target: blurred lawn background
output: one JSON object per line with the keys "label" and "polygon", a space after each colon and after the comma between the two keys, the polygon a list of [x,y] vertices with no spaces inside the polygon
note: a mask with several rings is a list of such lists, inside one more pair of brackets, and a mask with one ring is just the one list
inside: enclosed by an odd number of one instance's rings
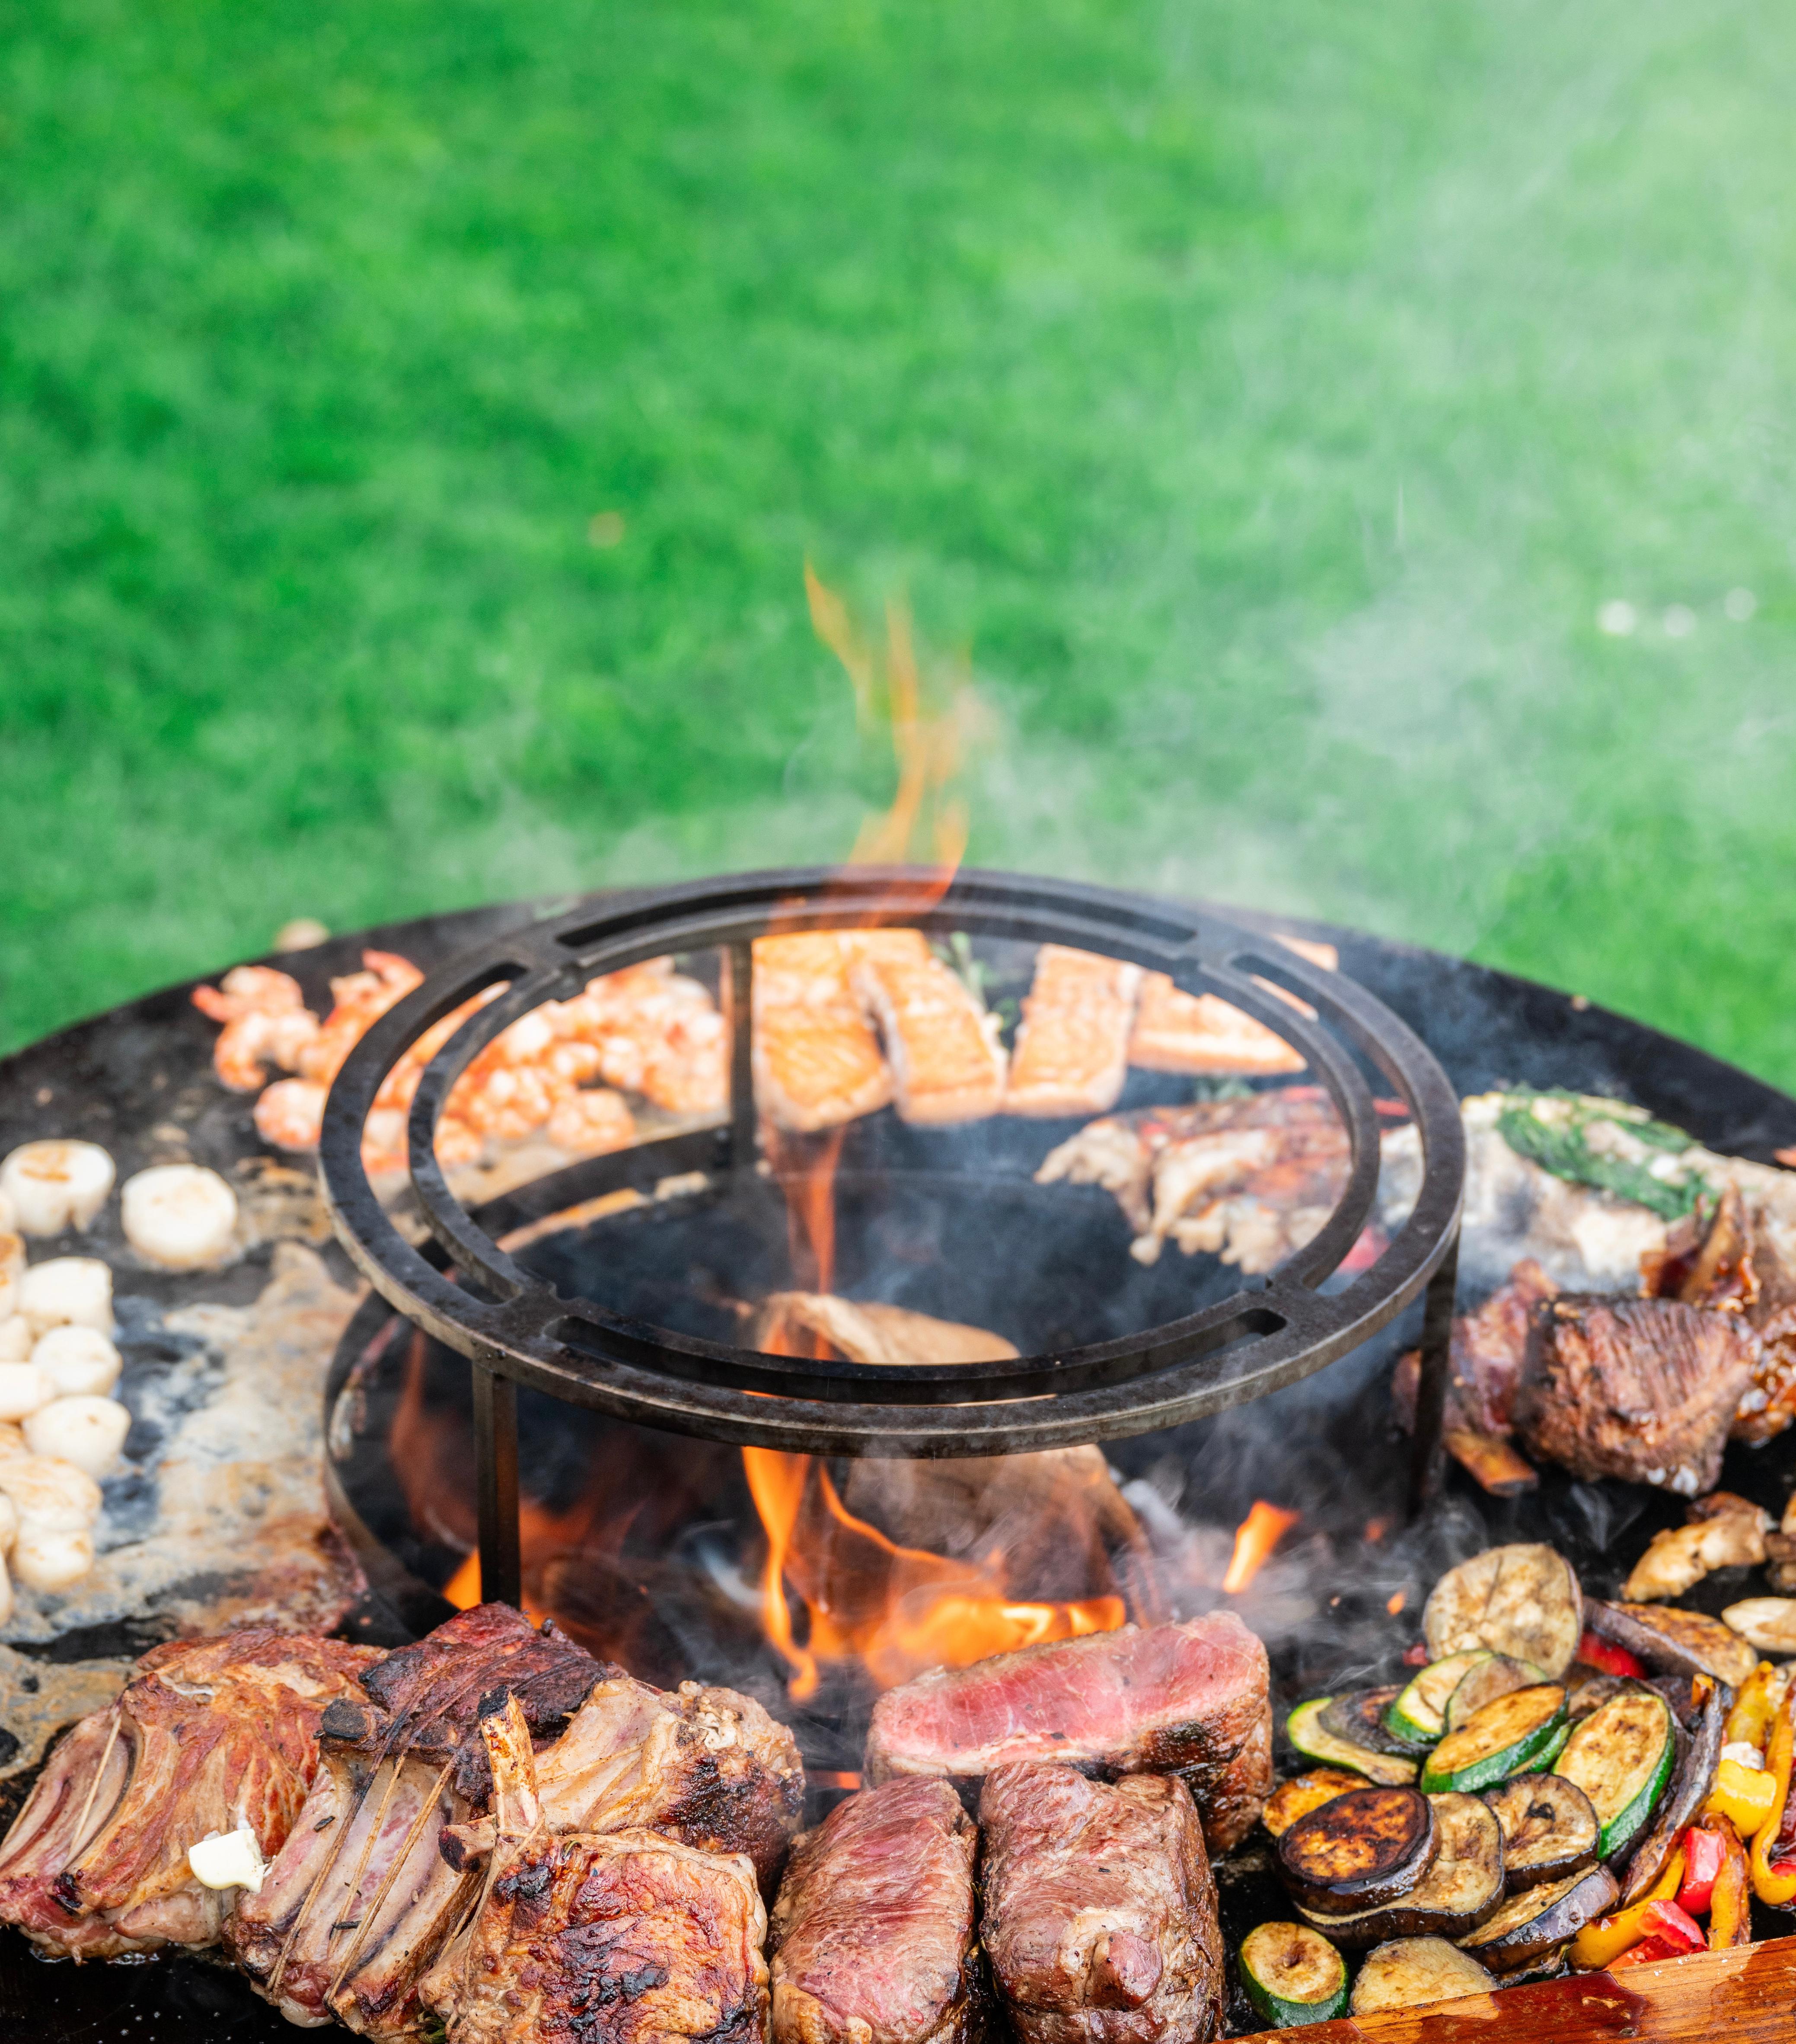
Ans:
{"label": "blurred lawn background", "polygon": [[290,916],[352,925],[460,902],[841,852],[890,776],[806,615],[806,555],[870,623],[903,591],[931,647],[969,651],[992,732],[973,774],[973,856],[1352,919],[1580,989],[1796,1085],[1796,209],[1790,206],[1796,13],[1772,0],[1191,4],[1186,0],[0,0],[0,1044],[267,945]]}

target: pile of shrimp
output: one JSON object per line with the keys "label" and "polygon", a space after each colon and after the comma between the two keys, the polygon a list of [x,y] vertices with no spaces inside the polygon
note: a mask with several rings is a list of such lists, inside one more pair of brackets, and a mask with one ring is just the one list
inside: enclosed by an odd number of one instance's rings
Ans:
{"label": "pile of shrimp", "polygon": [[[509,1026],[471,1062],[448,1093],[437,1128],[436,1155],[445,1170],[479,1162],[490,1143],[543,1134],[556,1146],[581,1156],[625,1147],[636,1139],[635,1120],[624,1091],[678,1114],[720,1111],[728,1097],[725,1025],[708,989],[662,958],[593,980],[571,1001],[546,1003]],[[423,973],[400,955],[366,950],[361,971],[332,980],[333,1009],[322,1020],[306,1006],[298,982],[271,967],[239,966],[191,995],[195,1006],[223,1028],[213,1052],[217,1076],[233,1090],[259,1093],[253,1116],[259,1135],[273,1147],[300,1153],[317,1148],[328,1090],[352,1049],[376,1020],[423,982]],[[387,1074],[363,1127],[363,1158],[371,1176],[406,1168],[406,1118],[425,1067],[471,1013],[506,990],[502,982],[485,989],[427,1030]],[[267,1082],[270,1068],[294,1075]]]}

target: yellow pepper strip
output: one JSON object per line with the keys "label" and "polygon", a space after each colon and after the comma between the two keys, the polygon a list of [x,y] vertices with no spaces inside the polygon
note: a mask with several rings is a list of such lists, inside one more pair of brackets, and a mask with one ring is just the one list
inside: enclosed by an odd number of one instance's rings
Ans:
{"label": "yellow pepper strip", "polygon": [[1752,1769],[1732,1759],[1722,1759],[1718,1768],[1715,1785],[1704,1805],[1705,1811],[1727,1817],[1743,1838],[1754,1836],[1782,1807],[1783,1798],[1773,1774],[1767,1769]]}
{"label": "yellow pepper strip", "polygon": [[1752,1888],[1762,1902],[1782,1908],[1796,1900],[1796,1864],[1773,1857],[1790,1789],[1793,1755],[1796,1751],[1796,1685],[1791,1685],[1774,1723],[1767,1756],[1767,1771],[1774,1782],[1775,1804],[1771,1815],[1762,1821],[1753,1838],[1750,1861]]}
{"label": "yellow pepper strip", "polygon": [[1602,1970],[1648,1933],[1647,1912],[1654,1903],[1674,1900],[1683,1881],[1685,1855],[1681,1846],[1671,1856],[1663,1873],[1649,1893],[1633,1906],[1585,1926],[1571,1942],[1571,1952],[1574,1965],[1583,1970]]}
{"label": "yellow pepper strip", "polygon": [[1724,1814],[1714,1813],[1703,1818],[1704,1828],[1717,1831],[1724,1840],[1724,1861],[1711,1892],[1709,1919],[1709,1949],[1718,1951],[1752,1942],[1750,1888],[1746,1850],[1734,1827]]}
{"label": "yellow pepper strip", "polygon": [[1763,1754],[1768,1743],[1783,1679],[1771,1663],[1762,1660],[1742,1685],[1726,1722],[1724,1740],[1727,1743],[1750,1743]]}

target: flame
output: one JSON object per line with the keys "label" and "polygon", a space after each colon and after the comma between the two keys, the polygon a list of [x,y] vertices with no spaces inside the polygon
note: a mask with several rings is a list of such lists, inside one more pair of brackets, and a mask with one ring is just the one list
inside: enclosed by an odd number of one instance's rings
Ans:
{"label": "flame", "polygon": [[1236,1595],[1247,1589],[1286,1531],[1299,1520],[1300,1514],[1256,1500],[1236,1531],[1233,1552],[1221,1585],[1225,1594]]}
{"label": "flame", "polygon": [[[552,1513],[525,1498],[519,1500],[520,1552],[533,1567],[558,1554],[579,1551],[591,1529],[594,1514],[589,1505],[563,1513]],[[469,1552],[442,1591],[443,1596],[458,1610],[471,1608],[483,1600],[479,1554],[477,1550]],[[522,1608],[533,1622],[539,1626],[553,1614],[525,1589],[521,1593]]]}

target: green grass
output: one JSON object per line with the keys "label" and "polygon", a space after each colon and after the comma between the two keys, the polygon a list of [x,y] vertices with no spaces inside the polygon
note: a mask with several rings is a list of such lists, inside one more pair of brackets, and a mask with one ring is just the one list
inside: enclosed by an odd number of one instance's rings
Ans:
{"label": "green grass", "polygon": [[[1789,195],[1796,14],[1767,0],[1696,10],[1659,0],[1231,6],[1126,0],[668,0],[660,6],[552,0],[0,0],[0,1043],[263,946],[292,914],[344,927],[455,902],[842,851],[886,775],[805,613],[806,554],[873,619],[888,591],[908,590],[929,644],[969,649],[996,733],[973,771],[973,855],[1337,916],[1556,980],[1796,1084],[1796,251]],[[1632,637],[1599,632],[1598,606],[1625,597],[1641,615]],[[623,515],[621,544],[590,542],[603,511]]]}

